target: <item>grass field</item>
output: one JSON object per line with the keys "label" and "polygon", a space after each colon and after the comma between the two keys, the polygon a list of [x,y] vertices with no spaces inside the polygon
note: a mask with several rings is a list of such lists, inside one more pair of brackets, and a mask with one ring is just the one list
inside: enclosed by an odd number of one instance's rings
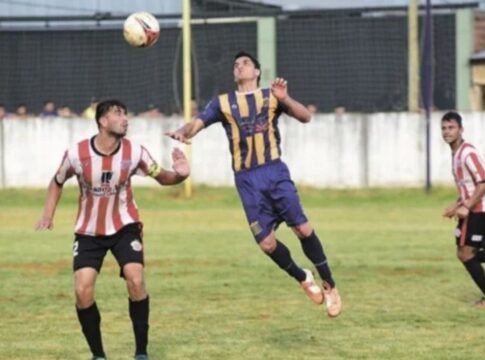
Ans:
{"label": "grass field", "polygon": [[[135,189],[144,222],[148,288],[151,296],[150,352],[152,360],[220,360],[414,359],[483,359],[485,312],[471,306],[480,294],[455,256],[452,222],[440,218],[441,210],[456,197],[453,189],[437,189],[429,196],[421,190],[321,191],[310,189],[299,189],[307,214],[323,241],[344,301],[344,311],[338,319],[328,319],[322,307],[314,306],[303,294],[298,285],[268,260],[254,244],[234,189],[198,188],[191,201],[178,197],[179,189]],[[72,360],[90,358],[75,315],[72,288],[71,253],[73,220],[76,214],[76,188],[67,188],[58,209],[54,231],[37,233],[31,229],[41,212],[45,191],[35,190],[0,190],[0,311],[0,359]],[[102,327],[106,351],[110,360],[132,359],[133,343],[126,291],[113,258],[108,255],[97,285],[97,301],[102,313]],[[308,266],[297,241],[286,228],[280,228],[279,236],[290,248],[298,263]]]}

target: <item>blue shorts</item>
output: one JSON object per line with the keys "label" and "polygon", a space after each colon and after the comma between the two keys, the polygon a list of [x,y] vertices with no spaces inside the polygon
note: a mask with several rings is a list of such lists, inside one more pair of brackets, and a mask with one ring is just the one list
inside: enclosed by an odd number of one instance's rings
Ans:
{"label": "blue shorts", "polygon": [[246,215],[248,223],[255,238],[258,243],[266,237],[283,221],[290,227],[294,227],[305,223],[308,221],[303,211],[296,188],[292,180],[287,166],[282,161],[278,160],[253,169],[236,173],[235,177],[235,181]]}

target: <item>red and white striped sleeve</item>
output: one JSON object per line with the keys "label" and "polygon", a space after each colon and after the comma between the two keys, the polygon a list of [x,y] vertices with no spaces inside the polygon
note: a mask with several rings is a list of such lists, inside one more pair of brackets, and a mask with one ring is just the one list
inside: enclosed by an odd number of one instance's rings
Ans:
{"label": "red and white striped sleeve", "polygon": [[137,175],[145,176],[149,176],[154,178],[159,175],[162,169],[153,158],[149,152],[145,147],[141,146],[141,151],[140,160],[136,172]]}
{"label": "red and white striped sleeve", "polygon": [[481,158],[476,150],[472,151],[471,150],[465,160],[465,164],[470,174],[473,178],[474,182],[477,183],[485,182],[485,165],[483,159]]}
{"label": "red and white striped sleeve", "polygon": [[58,184],[56,185],[62,186],[68,179],[74,175],[74,169],[71,162],[69,158],[69,154],[68,150],[66,150],[60,165],[54,177],[54,181]]}

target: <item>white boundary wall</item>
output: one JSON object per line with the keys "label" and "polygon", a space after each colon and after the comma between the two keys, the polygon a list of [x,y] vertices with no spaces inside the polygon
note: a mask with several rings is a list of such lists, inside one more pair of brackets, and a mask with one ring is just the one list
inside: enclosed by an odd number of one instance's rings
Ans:
{"label": "white boundary wall", "polygon": [[[291,118],[280,118],[283,158],[288,165],[295,183],[319,187],[346,188],[404,186],[423,186],[425,181],[425,121],[423,115],[404,113],[350,114],[341,115],[327,114],[316,116],[310,124],[302,124]],[[55,172],[65,150],[70,144],[95,134],[97,130],[95,122],[82,119],[44,119],[37,118],[28,120],[0,120],[0,187],[45,187]],[[222,185],[233,185],[233,179],[227,140],[221,125],[216,124],[201,132],[192,142],[192,179],[195,184]],[[158,120],[134,118],[130,121],[128,137],[145,145],[156,159],[165,167],[171,166],[170,151],[177,143],[162,134],[183,124],[181,117]],[[440,127],[441,113],[434,113],[432,119],[431,144],[432,184],[453,185],[450,165],[451,157],[449,147],[441,140]],[[484,154],[485,146],[485,113],[464,113],[465,139],[471,142]],[[155,185],[154,180],[135,177],[134,184]],[[72,179],[69,184],[76,184]]]}

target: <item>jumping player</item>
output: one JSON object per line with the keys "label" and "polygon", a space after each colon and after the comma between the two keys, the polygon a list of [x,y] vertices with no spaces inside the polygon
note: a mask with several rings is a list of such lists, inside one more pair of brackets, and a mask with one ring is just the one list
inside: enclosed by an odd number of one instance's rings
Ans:
{"label": "jumping player", "polygon": [[[283,111],[303,123],[310,122],[311,114],[306,107],[289,96],[286,79],[278,78],[273,82],[271,88],[258,88],[261,73],[259,61],[250,54],[241,51],[234,57],[233,74],[238,90],[215,97],[195,119],[174,132],[167,133],[171,138],[186,143],[201,130],[217,122],[222,123],[229,141],[236,186],[242,202],[251,231],[260,247],[279,267],[300,283],[302,288],[312,301],[318,304],[325,302],[328,315],[332,317],[338,316],[341,311],[341,300],[320,241],[304,214],[297,191],[291,179],[288,168],[281,159],[280,138],[278,127],[278,118]],[[323,282],[323,290],[316,283],[311,272],[296,265],[292,258],[288,249],[275,235],[276,228],[283,220],[291,228],[299,239],[305,255],[313,262]]]}

